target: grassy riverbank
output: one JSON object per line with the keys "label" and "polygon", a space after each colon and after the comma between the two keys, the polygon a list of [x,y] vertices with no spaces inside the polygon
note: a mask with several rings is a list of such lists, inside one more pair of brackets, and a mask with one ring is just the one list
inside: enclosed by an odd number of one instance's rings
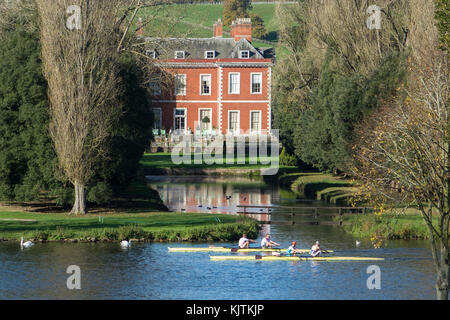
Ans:
{"label": "grassy riverbank", "polygon": [[0,211],[0,239],[9,240],[18,240],[22,237],[36,241],[118,241],[124,239],[137,239],[143,241],[230,241],[237,240],[244,232],[252,237],[256,237],[258,233],[258,225],[256,221],[235,216],[206,214],[161,212],[136,214],[112,213],[105,215],[96,215],[90,214],[83,216],[74,216],[58,213],[40,213]]}
{"label": "grassy riverbank", "polygon": [[302,197],[314,198],[318,200],[323,200],[332,203],[346,205],[350,196],[356,191],[356,187],[355,183],[347,179],[344,179],[327,174],[314,172],[295,172],[293,173],[285,173],[280,176],[279,180],[280,184],[290,188],[295,193]]}
{"label": "grassy riverbank", "polygon": [[414,239],[429,239],[429,232],[425,223],[419,211],[414,209],[409,209],[405,212],[401,213],[386,213],[379,216],[372,214],[348,216],[344,216],[344,222],[347,223],[341,227],[348,233],[359,238],[366,238],[375,237],[379,239],[403,239],[407,240]]}
{"label": "grassy riverbank", "polygon": [[18,240],[22,237],[36,241],[117,241],[127,238],[138,239],[142,241],[230,241],[238,239],[244,232],[256,237],[258,233],[258,225],[256,221],[235,216],[189,213],[177,213],[169,212],[166,206],[162,202],[157,191],[151,189],[143,178],[135,181],[119,196],[113,199],[108,205],[102,206],[89,205],[89,214],[78,216],[69,215],[70,207],[59,207],[50,201],[45,201],[30,203],[0,203],[0,240]]}

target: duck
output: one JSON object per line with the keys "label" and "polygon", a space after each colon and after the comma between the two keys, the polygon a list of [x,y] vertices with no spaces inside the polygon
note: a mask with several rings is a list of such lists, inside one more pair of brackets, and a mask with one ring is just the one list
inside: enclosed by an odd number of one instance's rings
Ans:
{"label": "duck", "polygon": [[128,240],[122,240],[124,241],[120,241],[122,242],[120,243],[123,248],[127,248],[131,246],[131,240],[127,241]]}
{"label": "duck", "polygon": [[34,245],[34,243],[30,241],[23,242],[25,241],[22,240],[24,240],[22,236],[21,239],[21,248],[28,248]]}

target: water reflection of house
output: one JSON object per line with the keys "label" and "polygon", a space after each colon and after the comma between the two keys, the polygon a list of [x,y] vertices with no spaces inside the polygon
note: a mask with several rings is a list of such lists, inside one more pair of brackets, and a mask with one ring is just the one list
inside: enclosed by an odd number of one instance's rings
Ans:
{"label": "water reflection of house", "polygon": [[[218,183],[171,183],[167,184],[158,184],[153,187],[160,193],[162,199],[169,208],[176,210],[183,208],[196,211],[200,211],[199,204],[204,210],[208,207],[217,207],[222,209],[213,212],[223,212],[236,213],[236,205],[272,205],[271,201],[273,196],[271,190],[265,190],[257,188],[248,190],[235,189],[232,184]],[[267,219],[267,215],[261,215],[259,214],[254,217],[259,220]],[[256,213],[259,213],[259,210],[252,210]]]}

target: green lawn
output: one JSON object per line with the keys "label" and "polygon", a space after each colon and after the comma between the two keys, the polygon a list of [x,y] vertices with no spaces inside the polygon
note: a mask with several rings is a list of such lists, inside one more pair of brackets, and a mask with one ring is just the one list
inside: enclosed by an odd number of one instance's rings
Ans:
{"label": "green lawn", "polygon": [[236,216],[207,214],[162,212],[133,214],[121,213],[112,213],[99,215],[95,214],[90,214],[83,216],[75,216],[59,213],[42,213],[22,212],[0,211],[0,238],[14,240],[18,240],[22,235],[27,239],[41,239],[52,240],[75,239],[84,240],[94,236],[100,240],[120,240],[124,238],[144,238],[148,240],[236,240],[242,232],[257,233],[257,225],[255,221]]}
{"label": "green lawn", "polygon": [[[171,153],[158,152],[160,153],[145,153],[140,163],[145,168],[197,168],[206,169],[210,168],[215,169],[221,168],[242,169],[254,169],[265,168],[270,167],[270,163],[267,165],[261,164],[261,159],[264,161],[270,161],[271,157],[259,158],[249,158],[248,154],[245,158],[234,158],[234,163],[232,164],[222,163],[224,164],[214,164],[210,165],[204,162],[203,160],[201,164],[194,164],[195,154],[190,155],[192,160],[190,164],[175,164],[172,160]],[[250,164],[250,160],[256,160],[257,164]],[[245,161],[245,164],[239,164],[238,161]],[[226,160],[224,158],[224,163]]]}

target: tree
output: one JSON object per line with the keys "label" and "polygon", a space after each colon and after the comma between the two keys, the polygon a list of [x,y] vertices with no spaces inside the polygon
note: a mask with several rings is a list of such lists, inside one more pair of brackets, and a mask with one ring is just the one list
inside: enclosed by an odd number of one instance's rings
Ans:
{"label": "tree", "polygon": [[248,17],[248,10],[252,9],[251,5],[251,1],[249,0],[224,0],[223,5],[223,15],[224,25],[226,26],[230,26],[233,21],[237,18],[241,18]]}
{"label": "tree", "polygon": [[382,30],[376,32],[365,27],[368,16],[366,12],[368,2],[335,0],[325,1],[306,0],[289,7],[278,4],[276,8],[277,19],[280,23],[279,39],[289,52],[277,63],[274,82],[274,125],[280,128],[280,136],[283,143],[290,152],[294,152],[299,159],[322,170],[347,171],[346,164],[350,158],[354,126],[366,111],[376,107],[378,99],[392,93],[403,76],[402,63],[406,46],[409,15],[407,1],[380,1],[383,17]]}
{"label": "tree", "polygon": [[449,160],[448,125],[449,117],[448,94],[448,58],[447,53],[439,49],[439,35],[433,21],[434,11],[433,1],[412,1],[411,52],[407,85],[400,89],[396,101],[386,100],[382,108],[368,117],[358,130],[359,142],[355,145],[354,156],[355,164],[354,173],[363,182],[360,192],[361,198],[374,203],[381,213],[389,206],[413,206],[419,209],[429,231],[433,259],[437,276],[436,286],[437,298],[441,300],[448,300],[450,266],[449,265],[449,226],[450,222],[449,201]]}
{"label": "tree", "polygon": [[268,34],[268,33],[264,25],[264,22],[262,18],[256,14],[251,12],[249,15],[250,19],[251,17],[252,27],[252,37],[261,39],[265,38]]}
{"label": "tree", "polygon": [[132,54],[125,52],[120,56],[120,70],[119,75],[123,89],[119,97],[119,101],[123,104],[122,114],[117,125],[112,131],[110,141],[110,147],[108,151],[108,156],[101,159],[95,164],[93,169],[95,173],[90,183],[87,198],[88,201],[100,204],[106,203],[110,201],[112,196],[120,194],[136,176],[140,167],[139,163],[145,148],[152,136],[153,113],[150,107],[150,99],[148,96],[148,91],[142,85],[146,81],[144,72]]}
{"label": "tree", "polygon": [[50,0],[36,0],[40,21],[43,67],[49,89],[50,111],[51,117],[50,132],[58,158],[59,166],[65,178],[75,187],[75,200],[72,213],[86,213],[86,186],[94,173],[93,167],[98,160],[106,154],[113,127],[117,124],[122,109],[118,102],[119,76],[117,45],[120,41],[120,20],[121,0],[111,2],[79,0],[71,4],[81,7],[80,17],[81,28],[72,30],[66,27],[68,9],[63,2],[57,2]]}
{"label": "tree", "polygon": [[389,97],[394,93],[405,76],[405,57],[394,55],[387,57],[375,71],[367,78],[356,73],[348,76],[336,73],[333,67],[331,51],[321,73],[319,85],[313,92],[310,97],[309,109],[305,111],[297,122],[293,131],[296,155],[305,162],[314,166],[320,170],[338,172],[349,172],[349,164],[354,135],[354,129],[361,120],[366,112],[378,108],[378,101]]}
{"label": "tree", "polygon": [[39,40],[37,32],[27,32],[19,26],[17,30],[10,30],[3,33],[3,40],[0,44],[0,148],[0,199],[24,201],[34,200],[40,198],[42,190],[54,190],[53,195],[57,197],[59,191],[63,189],[54,174],[57,164],[56,157],[51,140],[48,135],[49,114],[48,113],[47,86],[41,70],[40,49]]}

